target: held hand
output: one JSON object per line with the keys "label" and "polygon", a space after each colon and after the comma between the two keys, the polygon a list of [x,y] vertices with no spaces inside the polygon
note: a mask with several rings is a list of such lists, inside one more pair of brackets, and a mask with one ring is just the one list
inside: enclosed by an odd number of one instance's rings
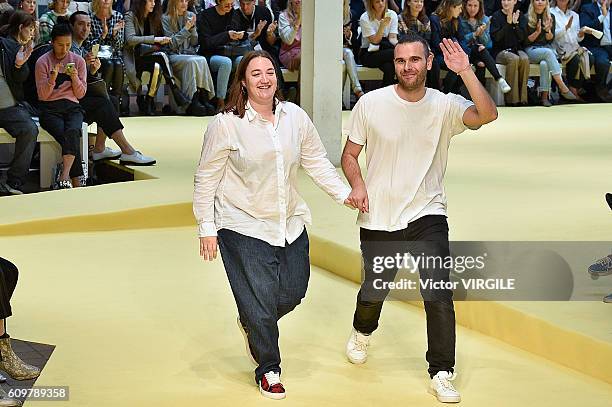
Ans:
{"label": "held hand", "polygon": [[101,62],[99,58],[95,58],[92,63],[91,66],[90,72],[93,74],[94,74],[99,70],[101,66]]}
{"label": "held hand", "polygon": [[199,237],[200,245],[200,256],[202,256],[204,260],[212,261],[212,260],[216,259],[217,255],[217,236],[212,236],[210,237]]}
{"label": "held hand", "polygon": [[15,65],[16,65],[20,67],[24,64],[25,64],[32,52],[33,48],[32,40],[25,45],[26,46],[21,46],[17,54],[16,53]]}
{"label": "held hand", "polygon": [[518,24],[520,16],[520,10],[516,10],[512,15],[512,23],[514,24]]}
{"label": "held hand", "polygon": [[91,52],[89,52],[85,55],[84,59],[85,61],[88,66],[93,64],[96,59]]}
{"label": "held hand", "polygon": [[465,70],[470,69],[469,59],[467,55],[456,41],[452,41],[448,38],[444,38],[440,44],[440,48],[443,54],[444,60],[447,67],[451,70],[457,74]]}
{"label": "held hand", "polygon": [[481,44],[478,44],[478,50],[479,52],[484,50],[485,48],[485,46]]}
{"label": "held hand", "polygon": [[236,41],[241,39],[242,36],[243,35],[238,32],[233,30],[229,30],[228,33],[231,40]]}
{"label": "held hand", "polygon": [[74,68],[70,70],[68,74],[73,82],[77,80],[78,80],[78,71],[76,67],[76,65]]}
{"label": "held hand", "polygon": [[345,202],[345,203],[350,202],[347,204],[359,210],[360,212],[365,213],[369,212],[369,202],[367,193],[365,185],[354,187]]}

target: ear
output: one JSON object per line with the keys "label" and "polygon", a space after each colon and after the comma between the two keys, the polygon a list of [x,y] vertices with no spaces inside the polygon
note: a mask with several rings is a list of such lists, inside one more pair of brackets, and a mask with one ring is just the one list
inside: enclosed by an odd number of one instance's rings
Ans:
{"label": "ear", "polygon": [[427,66],[427,70],[431,70],[433,62],[434,56],[433,52],[430,51],[429,55],[428,55],[426,64]]}

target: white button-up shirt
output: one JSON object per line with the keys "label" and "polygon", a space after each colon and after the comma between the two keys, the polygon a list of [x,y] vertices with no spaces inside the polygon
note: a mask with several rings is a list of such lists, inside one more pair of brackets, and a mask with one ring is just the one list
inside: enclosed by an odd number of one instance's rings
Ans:
{"label": "white button-up shirt", "polygon": [[[612,37],[610,29],[611,29],[610,24],[610,15],[603,16],[601,4],[597,3],[600,11],[599,20],[603,25],[603,36],[600,41],[600,46],[612,45]],[[608,14],[610,11],[608,9]]]}
{"label": "white button-up shirt", "polygon": [[274,246],[285,246],[285,242],[291,243],[299,237],[305,225],[311,222],[310,210],[297,191],[297,171],[301,165],[315,183],[337,202],[343,204],[351,189],[344,184],[335,168],[327,158],[326,152],[316,129],[307,114],[297,105],[287,102],[280,102],[276,107],[274,124],[266,120],[247,104],[247,109],[243,118],[231,113],[216,115],[206,129],[200,162],[195,175],[193,210],[199,226],[199,236],[216,236],[218,230],[224,228],[265,241]]}
{"label": "white button-up shirt", "polygon": [[[568,8],[565,13],[558,7],[556,6],[550,9],[551,14],[555,16],[555,35],[553,43],[560,57],[565,53],[574,51],[578,45],[578,42],[584,40],[584,35],[581,39],[578,35],[580,30],[579,15],[575,12]],[[571,17],[573,17],[572,23],[569,29],[565,29]]]}

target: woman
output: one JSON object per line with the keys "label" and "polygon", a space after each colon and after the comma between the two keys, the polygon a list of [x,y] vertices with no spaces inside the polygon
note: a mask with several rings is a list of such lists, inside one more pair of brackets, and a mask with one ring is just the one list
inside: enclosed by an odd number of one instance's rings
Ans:
{"label": "woman", "polygon": [[557,59],[556,53],[552,47],[552,43],[554,39],[556,26],[554,17],[550,12],[548,0],[531,0],[528,12],[527,36],[526,41],[527,46],[525,50],[531,63],[538,63],[540,66],[540,84],[538,91],[540,92],[542,105],[548,107],[552,106],[549,95],[551,85],[550,80],[550,75],[558,86],[562,97],[567,100],[576,100],[576,96],[572,93],[564,82],[561,76],[561,67]]}
{"label": "woman", "polygon": [[578,100],[584,100],[579,96],[579,92],[583,87],[584,81],[590,79],[590,71],[594,61],[593,55],[589,53],[588,49],[580,46],[579,42],[584,39],[586,31],[585,27],[580,28],[580,21],[579,16],[576,12],[572,10],[573,6],[571,0],[552,0],[551,7],[551,14],[555,17],[556,26],[553,44],[558,56],[565,65],[566,71],[566,76],[569,88]]}
{"label": "woman", "polygon": [[280,13],[278,27],[281,40],[281,46],[279,56],[281,62],[289,71],[299,71],[301,63],[301,38],[302,34],[301,25],[301,0],[288,0],[286,9]]}
{"label": "woman", "polygon": [[33,40],[35,45],[40,43],[39,21],[37,19],[37,4],[36,0],[20,0],[17,7],[33,17],[35,21],[35,30]]}
{"label": "woman", "polygon": [[515,10],[517,0],[501,0],[502,9],[497,11],[492,15],[491,20],[490,33],[493,41],[492,56],[495,57],[497,63],[505,65],[505,73],[506,79],[511,88],[510,92],[505,94],[505,103],[509,106],[527,105],[528,101],[527,84],[529,77],[529,56],[523,51],[523,46],[526,36],[526,30],[527,20],[520,10]]}
{"label": "woman", "polygon": [[78,100],[84,97],[87,88],[85,60],[81,57],[69,51],[72,44],[72,34],[70,26],[64,23],[55,25],[51,31],[51,41],[52,49],[37,60],[35,70],[36,86],[39,100],[40,120],[41,127],[54,137],[62,148],[62,168],[59,178],[59,189],[68,189],[81,186],[80,178],[83,174],[81,159],[79,139],[82,131],[83,112]]}
{"label": "woman", "polygon": [[344,67],[343,84],[347,73],[348,74],[354,94],[358,100],[364,94],[358,77],[357,66],[352,49],[352,41],[351,18],[349,3],[349,0],[344,0],[343,9],[344,7],[343,16],[343,53]]}
{"label": "woman", "polygon": [[189,115],[200,116],[214,114],[214,108],[208,103],[209,97],[214,96],[214,86],[206,58],[197,55],[196,48],[198,41],[198,35],[196,29],[196,15],[188,10],[189,0],[169,0],[167,13],[162,18],[162,23],[165,36],[171,38],[169,54],[170,62],[180,84],[182,92],[192,101],[186,111]]}
{"label": "woman", "polygon": [[[431,40],[431,24],[429,19],[426,14],[423,0],[407,0],[406,4],[402,12],[399,16],[398,27],[400,37],[410,32],[417,33],[422,37],[430,44],[430,48],[432,47]],[[437,60],[433,59],[431,68],[427,73],[427,86],[431,88],[440,89],[440,67]]]}
{"label": "woman", "polygon": [[169,86],[177,106],[187,107],[191,102],[179,89],[174,78],[172,68],[166,53],[161,51],[162,46],[170,43],[171,39],[163,35],[161,19],[161,0],[133,0],[132,5],[132,10],[125,15],[125,44],[123,56],[129,82],[134,91],[141,92],[141,83],[140,78],[143,72],[151,72],[146,96],[138,95],[139,107],[144,115],[153,115],[155,110],[154,105],[154,99],[159,83],[160,72]]}
{"label": "woman", "polygon": [[123,15],[112,9],[113,0],[92,0],[90,16],[91,20],[91,32],[87,42],[91,45],[98,44],[103,48],[110,50],[110,54],[101,52],[98,55],[101,62],[100,72],[107,86],[109,94],[114,96],[117,100],[121,99],[124,77],[123,61],[122,57],[124,41],[124,29],[125,23]]}
{"label": "woman", "polygon": [[492,41],[489,33],[490,19],[484,15],[484,6],[482,0],[465,0],[460,20],[461,28],[464,33],[464,43],[462,47],[469,50],[468,54],[470,59],[470,63],[476,65],[476,75],[481,83],[485,86],[485,68],[489,71],[498,84],[503,93],[511,92],[511,88],[501,75],[494,60],[489,51],[492,47]]}
{"label": "woman", "polygon": [[243,32],[238,32],[231,29],[234,10],[233,7],[233,0],[218,0],[216,5],[202,11],[198,23],[198,36],[200,44],[199,53],[206,58],[211,71],[217,74],[217,79],[215,88],[216,94],[216,104],[219,111],[224,109],[228,86],[231,73],[238,65],[242,56],[240,55],[229,55],[224,52],[230,48],[225,47],[247,38],[247,34]]}
{"label": "woman", "polygon": [[332,164],[326,159],[326,153],[315,128],[305,112],[295,104],[281,101],[272,57],[266,51],[254,51],[245,55],[237,70],[225,110],[211,121],[206,131],[201,157],[195,177],[194,212],[199,225],[200,253],[206,261],[216,258],[218,244],[238,310],[240,328],[245,330],[247,343],[256,362],[255,379],[263,396],[275,399],[285,398],[285,390],[280,380],[280,354],[278,346],[278,320],[297,306],[305,295],[309,278],[308,237],[304,225],[310,221],[310,212],[304,201],[297,193],[298,169],[301,165],[320,187],[340,204],[348,204],[349,189],[341,180]]}
{"label": "woman", "polygon": [[39,26],[40,36],[38,44],[46,44],[51,40],[50,33],[57,21],[58,17],[69,17],[68,8],[70,4],[70,0],[54,0],[48,3],[48,12],[42,15],[39,19]]}
{"label": "woman", "polygon": [[378,68],[383,71],[383,86],[387,86],[395,83],[394,48],[397,43],[398,27],[398,18],[396,13],[392,10],[388,10],[386,0],[364,0],[366,10],[360,18],[360,25],[362,33],[362,44],[360,52],[360,60],[363,66],[374,68]]}
{"label": "woman", "polygon": [[[464,34],[459,23],[459,17],[461,14],[463,5],[462,0],[443,0],[437,9],[435,13],[431,15],[430,19],[432,30],[432,48],[435,56],[441,68],[447,70],[447,74],[444,79],[443,84],[444,93],[458,93],[462,84],[460,77],[451,70],[447,69],[440,46],[443,38],[447,38],[464,45]],[[465,50],[469,56],[469,50]]]}

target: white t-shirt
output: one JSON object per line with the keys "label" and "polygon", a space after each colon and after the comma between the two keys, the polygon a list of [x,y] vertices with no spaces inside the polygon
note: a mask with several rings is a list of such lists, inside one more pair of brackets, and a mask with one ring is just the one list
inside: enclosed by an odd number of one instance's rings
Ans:
{"label": "white t-shirt", "polygon": [[[371,21],[367,12],[364,12],[360,18],[360,24],[362,35],[362,48],[368,48],[370,44],[368,37],[376,34],[380,25],[380,20],[375,20]],[[391,22],[386,28],[384,32],[384,37],[387,37],[391,34],[398,34],[398,17],[396,13],[392,10],[387,10],[385,16],[389,16],[391,18]]]}
{"label": "white t-shirt", "polygon": [[425,96],[418,102],[409,102],[400,98],[395,89],[395,84],[365,94],[356,104],[343,131],[350,141],[360,145],[365,145],[367,174],[365,180],[369,201],[369,213],[359,213],[357,224],[361,227],[372,230],[394,231],[406,228],[408,223],[427,215],[446,215],[446,197],[442,183],[447,164],[448,148],[452,136],[461,133],[467,128],[463,122],[463,114],[473,103],[459,95],[443,93],[427,87]]}

